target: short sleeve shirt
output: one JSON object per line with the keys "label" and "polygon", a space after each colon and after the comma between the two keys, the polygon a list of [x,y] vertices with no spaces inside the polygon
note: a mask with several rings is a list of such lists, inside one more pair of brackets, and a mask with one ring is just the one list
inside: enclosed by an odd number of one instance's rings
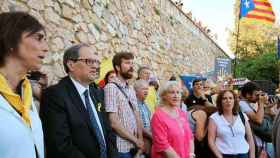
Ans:
{"label": "short sleeve shirt", "polygon": [[[249,103],[245,100],[241,100],[239,103],[240,107],[240,110],[244,113],[252,112],[256,112],[257,111],[253,108],[254,107],[249,104],[251,103]],[[262,141],[258,136],[254,135],[255,138],[257,143],[257,146],[262,146]]]}
{"label": "short sleeve shirt", "polygon": [[245,100],[241,100],[239,103],[240,107],[240,110],[245,113],[250,112],[254,112],[254,111],[250,106]]}
{"label": "short sleeve shirt", "polygon": [[177,154],[178,154],[180,158],[189,158],[190,144],[192,137],[192,132],[189,126],[187,119],[186,113],[181,110],[178,107],[177,109],[179,116],[178,118],[174,118],[165,112],[159,107],[158,107],[152,117],[151,124],[153,141],[152,150],[152,157],[155,158],[164,158],[162,152],[170,147],[172,147]]}
{"label": "short sleeve shirt", "polygon": [[[115,82],[113,83],[109,83],[105,86],[104,90],[105,98],[105,108],[106,112],[112,113],[117,113],[119,120],[121,124],[125,129],[131,133],[136,135],[137,133],[137,127],[135,114],[129,104],[128,99],[131,103],[133,107],[136,111],[140,111],[138,109],[137,100],[134,89],[127,84],[129,83],[120,81],[117,77],[115,77],[112,82]],[[119,136],[117,136],[117,147],[119,152],[129,152],[130,149],[134,147],[133,143]],[[119,89],[114,83],[115,83],[119,85],[121,87],[128,97],[127,99],[125,96]]]}
{"label": "short sleeve shirt", "polygon": [[[244,154],[248,152],[249,150],[249,145],[245,138],[245,127],[239,115],[233,117],[235,117],[236,118],[234,123],[232,125],[225,119],[223,115],[221,115],[217,112],[216,112],[210,116],[210,120],[211,118],[215,123],[217,127],[215,143],[219,151],[224,154],[234,154],[232,155],[240,154]],[[243,114],[246,121],[248,121],[247,115]]]}

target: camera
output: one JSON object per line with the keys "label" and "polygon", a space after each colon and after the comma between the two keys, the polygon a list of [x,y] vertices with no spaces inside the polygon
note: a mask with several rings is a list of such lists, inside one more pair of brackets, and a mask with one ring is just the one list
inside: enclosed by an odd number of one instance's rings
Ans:
{"label": "camera", "polygon": [[268,102],[271,103],[276,103],[280,102],[280,96],[274,95],[268,95]]}

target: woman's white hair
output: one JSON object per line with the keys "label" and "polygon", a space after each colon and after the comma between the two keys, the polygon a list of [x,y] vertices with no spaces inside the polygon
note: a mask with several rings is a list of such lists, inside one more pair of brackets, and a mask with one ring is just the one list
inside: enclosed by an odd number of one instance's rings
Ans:
{"label": "woman's white hair", "polygon": [[163,103],[164,102],[163,97],[167,92],[170,88],[174,87],[178,87],[178,88],[180,87],[178,81],[168,81],[166,82],[160,86],[159,90],[158,94],[159,92],[160,102],[161,103]]}
{"label": "woman's white hair", "polygon": [[147,86],[149,86],[149,83],[145,80],[139,79],[141,80],[136,80],[134,84],[134,89],[137,90],[140,88]]}

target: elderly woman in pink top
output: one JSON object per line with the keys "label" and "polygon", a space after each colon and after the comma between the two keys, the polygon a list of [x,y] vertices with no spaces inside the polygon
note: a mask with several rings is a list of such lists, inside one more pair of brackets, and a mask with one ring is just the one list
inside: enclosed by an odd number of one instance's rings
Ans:
{"label": "elderly woman in pink top", "polygon": [[152,135],[153,139],[152,150],[152,158],[190,158],[195,157],[194,153],[193,144],[193,138],[191,130],[188,123],[186,113],[179,108],[181,97],[181,92],[178,83],[175,81],[169,81],[161,86],[159,92],[160,97],[161,101],[154,114],[151,121]]}

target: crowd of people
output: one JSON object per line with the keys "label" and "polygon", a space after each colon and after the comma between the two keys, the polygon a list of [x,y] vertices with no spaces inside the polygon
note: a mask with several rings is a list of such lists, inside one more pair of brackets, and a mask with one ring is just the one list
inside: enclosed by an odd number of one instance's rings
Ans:
{"label": "crowd of people", "polygon": [[73,45],[64,52],[63,65],[67,75],[54,85],[47,86],[47,76],[38,72],[46,55],[48,48],[44,26],[35,17],[23,12],[8,12],[0,14],[0,158],[7,158],[94,158],[131,158],[135,157],[144,158],[244,158],[280,158],[280,140],[276,138],[280,135],[279,100],[269,96],[253,82],[248,82],[236,91],[231,83],[223,84],[217,83],[216,85],[210,80],[195,79],[192,83],[192,89],[187,89],[182,82],[174,77],[159,84],[157,80],[151,79],[152,69],[141,65],[134,80],[134,55],[130,52],[115,53],[112,62],[114,70],[108,72],[102,85],[95,84],[95,80],[99,78],[100,60],[100,55],[87,44],[82,43]]}

